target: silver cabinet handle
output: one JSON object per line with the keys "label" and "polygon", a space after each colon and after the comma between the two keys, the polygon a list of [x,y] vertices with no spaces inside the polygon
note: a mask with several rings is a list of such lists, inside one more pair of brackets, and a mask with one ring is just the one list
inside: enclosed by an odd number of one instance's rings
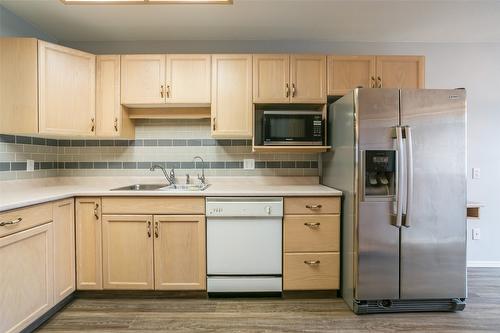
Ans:
{"label": "silver cabinet handle", "polygon": [[155,238],[159,238],[159,222],[156,221],[154,227],[154,232]]}
{"label": "silver cabinet handle", "polygon": [[163,98],[164,96],[164,85],[161,85],[160,88],[160,97]]}
{"label": "silver cabinet handle", "polygon": [[170,85],[165,86],[167,87],[166,90],[166,97],[169,98],[170,98]]}
{"label": "silver cabinet handle", "polygon": [[304,264],[311,265],[318,265],[320,264],[320,260],[306,260],[305,259]]}
{"label": "silver cabinet handle", "polygon": [[292,83],[292,97],[295,97],[296,95],[296,88],[294,83]]}
{"label": "silver cabinet handle", "polygon": [[321,209],[322,207],[322,205],[320,204],[317,204],[313,205],[306,205],[306,208],[311,209]]}
{"label": "silver cabinet handle", "polygon": [[319,222],[305,222],[304,225],[311,228],[319,228],[320,224]]}
{"label": "silver cabinet handle", "polygon": [[148,238],[151,238],[152,233],[151,230],[151,223],[152,225],[151,221],[147,221],[147,232]]}
{"label": "silver cabinet handle", "polygon": [[382,88],[382,80],[380,76],[377,77],[378,83],[378,88]]}
{"label": "silver cabinet handle", "polygon": [[372,75],[371,77],[371,88],[376,88],[376,81],[374,77]]}
{"label": "silver cabinet handle", "polygon": [[285,93],[287,98],[289,97],[290,93],[290,88],[288,83],[286,83],[285,88]]}
{"label": "silver cabinet handle", "polygon": [[397,155],[397,163],[396,170],[397,174],[396,195],[396,212],[395,221],[394,225],[399,228],[401,227],[402,223],[402,219],[403,199],[402,195],[403,193],[402,188],[405,176],[404,173],[403,163],[404,159],[403,154],[403,140],[402,129],[399,125],[395,127],[396,133]]}
{"label": "silver cabinet handle", "polygon": [[405,128],[406,141],[406,162],[407,182],[407,186],[406,190],[407,194],[406,211],[406,215],[404,223],[404,227],[410,227],[411,223],[411,219],[413,199],[413,189],[414,185],[413,178],[413,151],[412,147],[413,145],[412,138],[412,134],[411,127],[407,126]]}
{"label": "silver cabinet handle", "polygon": [[216,129],[216,117],[213,117],[213,121],[212,126],[214,132]]}
{"label": "silver cabinet handle", "polygon": [[0,222],[0,228],[1,226],[14,225],[20,223],[22,220],[22,218],[20,217],[16,219],[10,221]]}
{"label": "silver cabinet handle", "polygon": [[118,119],[116,116],[114,119],[114,128],[115,132],[118,132]]}
{"label": "silver cabinet handle", "polygon": [[91,118],[91,132],[94,132],[95,128],[95,118]]}

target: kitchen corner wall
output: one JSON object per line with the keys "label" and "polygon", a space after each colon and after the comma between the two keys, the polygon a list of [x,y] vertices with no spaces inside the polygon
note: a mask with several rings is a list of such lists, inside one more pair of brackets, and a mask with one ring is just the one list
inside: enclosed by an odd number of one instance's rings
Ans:
{"label": "kitchen corner wall", "polygon": [[[183,177],[187,174],[194,176],[201,171],[201,162],[193,162],[193,156],[201,156],[205,162],[205,175],[230,176],[261,175],[304,176],[318,175],[318,154],[252,153],[251,140],[215,140],[210,137],[210,119],[200,120],[136,120],[136,140],[58,140],[5,135],[0,135],[0,180],[19,179],[56,176],[136,176],[161,175],[161,171],[150,172],[149,168],[156,163],[167,168],[175,168],[178,177]],[[243,161],[248,157],[256,160],[254,170],[243,170]],[[35,160],[35,172],[26,172],[26,162],[29,158]]]}

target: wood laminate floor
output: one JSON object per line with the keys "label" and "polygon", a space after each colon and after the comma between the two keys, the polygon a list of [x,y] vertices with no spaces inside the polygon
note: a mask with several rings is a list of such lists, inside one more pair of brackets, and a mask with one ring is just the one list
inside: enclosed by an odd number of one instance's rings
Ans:
{"label": "wood laminate floor", "polygon": [[496,268],[480,269],[469,269],[469,297],[465,311],[454,313],[427,313],[356,315],[351,312],[341,299],[165,299],[76,299],[38,330],[41,332],[195,332],[291,332],[436,332],[500,332],[500,269]]}

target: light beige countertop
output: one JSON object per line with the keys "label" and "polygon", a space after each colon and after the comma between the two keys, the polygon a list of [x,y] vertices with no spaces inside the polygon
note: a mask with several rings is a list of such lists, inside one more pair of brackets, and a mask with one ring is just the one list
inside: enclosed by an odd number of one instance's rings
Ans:
{"label": "light beige countertop", "polygon": [[[205,197],[212,196],[341,196],[343,192],[319,184],[318,177],[211,177],[207,180],[210,185],[205,191],[110,191],[114,188],[135,184],[157,184],[166,183],[164,178],[158,177],[54,177],[50,178],[6,181],[0,181],[0,211],[3,211],[75,196],[201,196]],[[181,179],[177,183],[182,184]]]}

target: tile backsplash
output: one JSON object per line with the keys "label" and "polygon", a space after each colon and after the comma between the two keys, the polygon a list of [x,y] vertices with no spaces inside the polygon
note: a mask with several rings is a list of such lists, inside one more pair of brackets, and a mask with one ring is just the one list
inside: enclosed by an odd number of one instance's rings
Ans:
{"label": "tile backsplash", "polygon": [[[158,175],[159,170],[152,173],[149,169],[154,163],[169,168],[176,168],[177,176],[194,175],[200,172],[201,162],[193,162],[193,156],[200,156],[204,159],[206,175],[228,176],[259,175],[310,176],[318,175],[318,155],[298,153],[252,153],[251,140],[216,140],[210,137],[210,120],[136,120],[136,140],[84,140],[48,139],[22,136],[0,135],[0,180],[20,179],[39,177],[66,176],[122,176],[131,175],[135,176]],[[243,160],[249,158],[255,159],[255,170],[243,170]],[[29,158],[35,161],[35,172],[26,172],[26,162]]]}

